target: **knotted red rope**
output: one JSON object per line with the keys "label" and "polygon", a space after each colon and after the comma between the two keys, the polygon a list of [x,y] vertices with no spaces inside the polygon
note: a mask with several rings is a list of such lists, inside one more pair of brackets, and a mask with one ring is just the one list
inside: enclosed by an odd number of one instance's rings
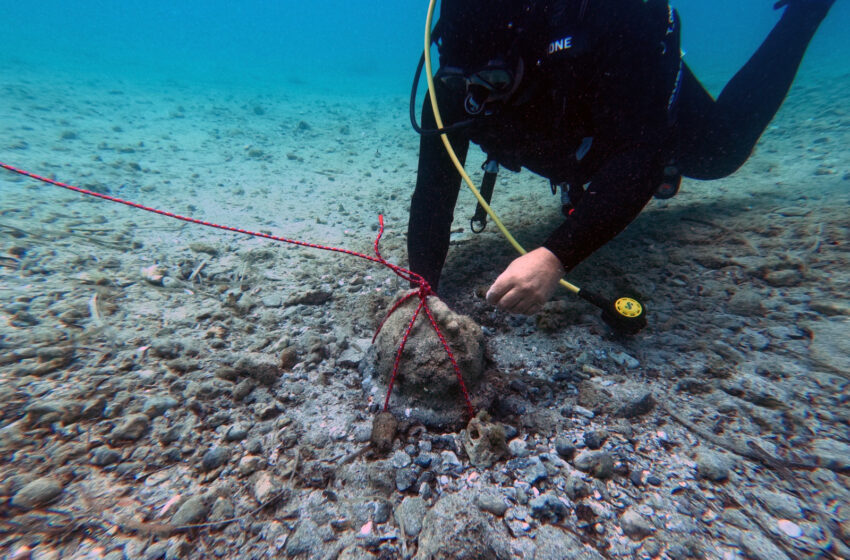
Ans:
{"label": "knotted red rope", "polygon": [[394,365],[384,404],[384,410],[388,409],[391,392],[397,376],[402,354],[416,320],[423,308],[429,320],[449,358],[455,371],[470,417],[474,416],[474,410],[459,367],[448,343],[441,331],[427,303],[427,297],[434,294],[428,282],[419,274],[389,262],[379,252],[379,243],[384,231],[383,215],[379,215],[379,231],[374,243],[375,257],[347,249],[321,245],[205,221],[154,208],[130,201],[78,187],[32,173],[1,162],[0,167],[12,172],[49,184],[70,190],[82,194],[95,197],[186,222],[285,243],[311,248],[341,253],[371,261],[385,266],[402,279],[417,286],[416,290],[406,295],[396,302],[379,326],[373,338],[373,342],[388,318],[402,305],[416,295],[420,301],[406,329],[396,354]]}

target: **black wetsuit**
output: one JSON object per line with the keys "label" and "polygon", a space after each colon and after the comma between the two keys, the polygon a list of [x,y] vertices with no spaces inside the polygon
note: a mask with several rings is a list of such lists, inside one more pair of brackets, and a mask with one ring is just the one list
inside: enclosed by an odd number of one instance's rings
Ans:
{"label": "black wetsuit", "polygon": [[[823,1],[824,9],[811,10],[807,0],[795,0],[760,47],[715,101],[680,59],[678,18],[665,2],[626,0],[594,0],[580,19],[569,21],[574,46],[559,58],[525,62],[526,71],[515,100],[494,114],[477,119],[473,124],[448,135],[460,159],[464,161],[471,140],[505,168],[518,171],[522,166],[549,179],[555,184],[586,185],[586,191],[564,222],[542,244],[559,258],[567,272],[623,230],[651,199],[671,162],[687,178],[714,179],[730,175],[746,161],[754,146],[786,96],[808,44],[831,3]],[[436,287],[448,251],[450,229],[461,181],[438,136],[421,136],[418,176],[409,218],[408,247],[410,267]],[[437,84],[437,93],[444,125],[468,119],[461,98]],[[423,129],[436,127],[430,105],[426,100],[422,114]]]}

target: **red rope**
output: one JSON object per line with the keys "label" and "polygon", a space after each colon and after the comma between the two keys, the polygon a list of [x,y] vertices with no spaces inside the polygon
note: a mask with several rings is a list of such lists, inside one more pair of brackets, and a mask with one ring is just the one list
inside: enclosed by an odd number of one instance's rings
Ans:
{"label": "red rope", "polygon": [[388,318],[411,297],[418,295],[420,302],[404,334],[398,349],[383,409],[387,411],[392,388],[397,376],[402,353],[414,324],[422,309],[424,309],[454,368],[470,417],[474,416],[474,409],[458,365],[450,348],[427,304],[427,297],[434,293],[427,281],[419,274],[389,262],[379,252],[379,243],[384,231],[383,215],[379,215],[379,231],[374,243],[375,257],[369,255],[341,248],[321,245],[209,222],[177,214],[108,195],[81,188],[23,170],[0,161],[0,168],[49,184],[70,190],[82,194],[95,197],[186,222],[299,246],[341,253],[372,261],[385,266],[402,279],[418,286],[417,290],[406,295],[395,304],[379,326],[373,338],[373,342]]}

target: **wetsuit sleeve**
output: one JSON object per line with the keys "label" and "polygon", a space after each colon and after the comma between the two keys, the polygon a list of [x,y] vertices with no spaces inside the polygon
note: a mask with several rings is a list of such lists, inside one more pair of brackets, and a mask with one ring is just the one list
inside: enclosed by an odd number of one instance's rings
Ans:
{"label": "wetsuit sleeve", "polygon": [[543,245],[557,256],[567,272],[622,231],[636,217],[651,198],[658,184],[658,175],[654,150],[649,148],[638,148],[609,159],[595,175],[586,193],[572,214],[549,237]]}
{"label": "wetsuit sleeve", "polygon": [[[448,156],[439,135],[421,135],[417,180],[411,203],[408,228],[408,256],[410,269],[424,277],[436,291],[449,246],[451,226],[455,207],[462,179]],[[463,131],[449,133],[449,139],[461,163],[465,162],[469,141]],[[443,102],[447,98],[437,90],[445,126],[460,120],[461,116],[451,109],[457,104]],[[435,129],[436,125],[430,102],[426,97],[422,112],[422,126],[424,130]]]}

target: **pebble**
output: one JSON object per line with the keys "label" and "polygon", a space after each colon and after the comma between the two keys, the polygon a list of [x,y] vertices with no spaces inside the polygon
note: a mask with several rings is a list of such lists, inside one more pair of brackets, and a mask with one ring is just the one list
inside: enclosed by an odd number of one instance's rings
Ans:
{"label": "pebble", "polygon": [[516,438],[508,442],[508,447],[512,456],[521,458],[528,456],[529,452],[526,441],[522,439]]}
{"label": "pebble", "polygon": [[620,525],[625,535],[634,541],[639,541],[653,534],[655,529],[644,516],[629,507],[620,517]]}
{"label": "pebble", "polygon": [[443,473],[458,469],[462,467],[462,465],[456,454],[452,451],[445,450],[440,453],[441,465],[441,470]]}
{"label": "pebble", "polygon": [[548,478],[548,472],[545,466],[538,456],[513,459],[507,462],[506,466],[509,470],[514,471],[517,479],[531,485],[535,484],[539,481]]}
{"label": "pebble", "polygon": [[632,400],[626,403],[617,411],[617,415],[626,418],[633,418],[647,414],[653,410],[657,404],[652,394],[653,393],[646,393],[640,397]]}
{"label": "pebble", "polygon": [[586,418],[591,419],[595,418],[595,413],[592,411],[584,407],[579,405],[575,405],[572,411]]}
{"label": "pebble", "polygon": [[727,480],[732,466],[731,460],[725,456],[711,451],[701,450],[696,455],[697,474],[702,478],[716,482],[721,482]]}
{"label": "pebble", "polygon": [[609,453],[602,451],[583,451],[574,459],[574,465],[578,470],[592,474],[595,478],[606,479],[612,477],[614,470],[614,462],[613,458]]}
{"label": "pebble", "polygon": [[419,476],[416,467],[410,467],[406,468],[402,468],[396,471],[395,481],[397,490],[403,493],[413,488],[416,483]]}
{"label": "pebble", "polygon": [[503,516],[507,510],[508,506],[504,499],[497,491],[489,490],[483,490],[477,494],[477,505],[482,510],[493,514],[499,517]]}
{"label": "pebble", "polygon": [[260,468],[263,462],[262,458],[256,455],[245,455],[240,460],[237,469],[240,475],[244,477],[254,473]]}
{"label": "pebble", "polygon": [[576,451],[576,447],[572,443],[572,442],[564,438],[557,438],[555,444],[555,448],[558,455],[564,459],[568,461],[572,459],[575,455]]}
{"label": "pebble", "polygon": [[152,397],[146,400],[142,408],[142,412],[152,419],[162,415],[168,410],[174,408],[178,405],[178,401],[172,397],[165,396],[167,397]]}
{"label": "pebble", "polygon": [[601,448],[607,440],[609,436],[607,430],[602,429],[599,429],[589,432],[584,433],[584,442],[587,447],[592,450],[597,450]]}
{"label": "pebble", "polygon": [[391,456],[391,463],[395,468],[400,469],[411,465],[412,460],[409,454],[402,450],[398,450]]}
{"label": "pebble", "polygon": [[143,556],[144,560],[160,560],[164,558],[166,554],[168,545],[168,541],[161,541],[152,544],[146,548]]}
{"label": "pebble", "polygon": [[782,519],[777,521],[777,526],[783,533],[792,538],[799,538],[803,536],[803,531],[801,527],[795,523],[789,520]]}
{"label": "pebble", "polygon": [[628,354],[623,352],[612,351],[609,354],[612,360],[619,365],[623,366],[629,369],[634,369],[640,367],[640,362],[635,358]]}
{"label": "pebble", "polygon": [[121,459],[121,453],[106,446],[101,446],[94,449],[91,454],[91,463],[94,465],[104,467],[116,463]]}
{"label": "pebble", "polygon": [[201,468],[205,473],[216,469],[227,463],[230,457],[230,450],[226,447],[217,446],[208,450],[204,455],[201,462]]}
{"label": "pebble", "polygon": [[567,495],[572,501],[576,501],[589,495],[590,495],[590,486],[578,476],[569,476],[565,482],[564,490]]}
{"label": "pebble", "polygon": [[431,453],[425,452],[420,454],[414,459],[414,463],[421,468],[426,469],[430,467],[434,459],[434,455]]}
{"label": "pebble", "polygon": [[125,418],[123,422],[114,428],[111,433],[111,438],[116,441],[125,440],[135,441],[139,439],[147,430],[150,424],[150,418],[145,414],[131,414]]}
{"label": "pebble", "polygon": [[570,510],[565,503],[552,494],[546,493],[532,499],[529,503],[532,517],[549,521],[556,522],[568,515]]}
{"label": "pebble", "polygon": [[256,386],[256,382],[252,379],[246,378],[239,382],[234,388],[232,392],[232,398],[237,402],[242,400],[246,397],[253,391]]}
{"label": "pebble", "polygon": [[225,436],[225,440],[229,442],[236,442],[244,440],[247,436],[249,431],[249,426],[242,424],[236,424],[229,427],[227,431]]}
{"label": "pebble", "polygon": [[204,495],[196,495],[191,497],[181,504],[171,519],[171,523],[175,525],[189,525],[200,522],[206,517],[210,510],[210,500]]}
{"label": "pebble", "polygon": [[38,478],[27,484],[17,491],[12,498],[11,505],[26,509],[32,509],[50,502],[56,499],[63,492],[63,487],[57,480],[47,477]]}
{"label": "pebble", "polygon": [[252,488],[254,497],[258,503],[263,504],[278,493],[280,489],[277,483],[268,472],[264,471],[257,475],[257,477]]}
{"label": "pebble", "polygon": [[423,523],[423,519],[426,513],[427,509],[425,502],[421,497],[414,497],[406,496],[395,510],[395,517],[400,526],[403,526],[405,534],[409,537],[414,537],[418,536],[422,529]]}

